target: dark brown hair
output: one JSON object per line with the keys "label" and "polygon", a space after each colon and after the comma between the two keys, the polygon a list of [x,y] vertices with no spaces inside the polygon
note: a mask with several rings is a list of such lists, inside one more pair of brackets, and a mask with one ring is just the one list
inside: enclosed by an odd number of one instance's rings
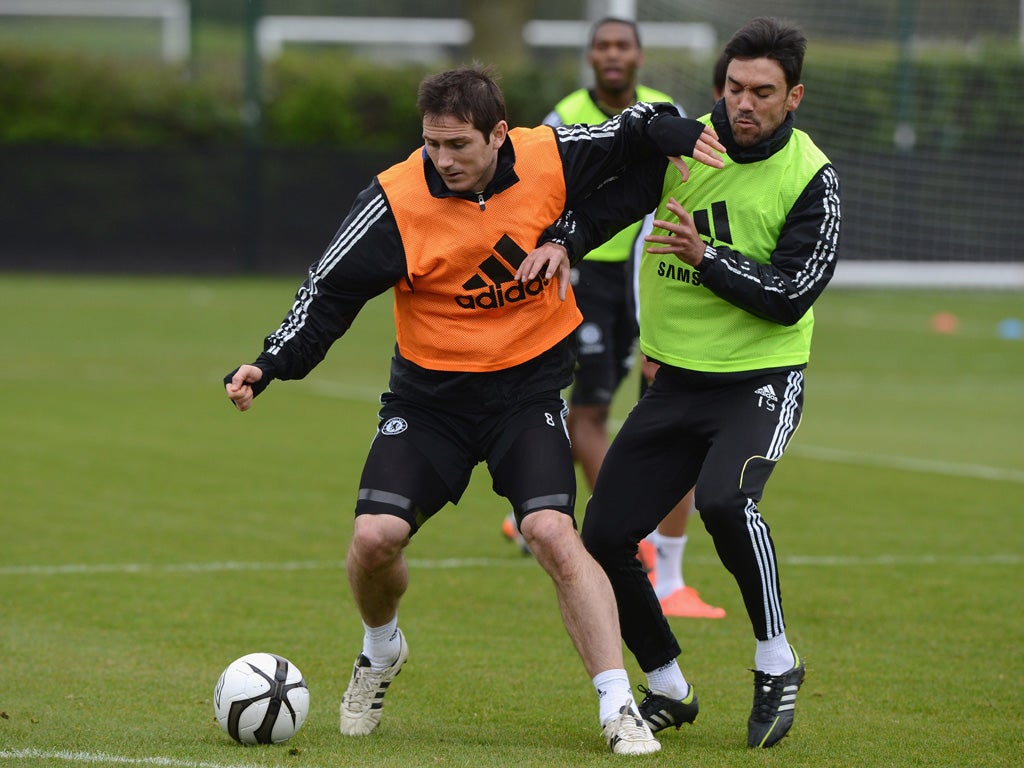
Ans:
{"label": "dark brown hair", "polygon": [[752,20],[734,34],[724,48],[724,54],[730,59],[747,59],[768,58],[777,61],[783,70],[788,88],[792,88],[800,83],[803,62],[807,41],[800,29],[792,24],[768,17],[760,17]]}
{"label": "dark brown hair", "polygon": [[490,68],[475,64],[471,66],[446,71],[426,77],[421,82],[418,90],[417,107],[421,117],[434,116],[451,116],[470,123],[487,138],[497,123],[506,119],[506,108],[503,95]]}

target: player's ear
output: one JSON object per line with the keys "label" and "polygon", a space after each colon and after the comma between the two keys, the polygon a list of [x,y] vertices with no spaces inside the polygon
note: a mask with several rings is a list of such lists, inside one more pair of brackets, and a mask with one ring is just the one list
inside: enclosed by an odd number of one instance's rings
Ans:
{"label": "player's ear", "polygon": [[499,149],[503,144],[507,135],[508,129],[507,121],[502,120],[497,123],[491,131],[489,138],[489,142],[494,150]]}
{"label": "player's ear", "polygon": [[798,84],[789,91],[786,105],[787,111],[791,112],[796,110],[803,97],[804,91],[804,87],[802,84]]}

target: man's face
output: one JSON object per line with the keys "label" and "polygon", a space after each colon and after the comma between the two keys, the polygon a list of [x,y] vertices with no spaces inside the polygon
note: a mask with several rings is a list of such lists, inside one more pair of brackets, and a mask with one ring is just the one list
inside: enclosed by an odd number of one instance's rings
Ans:
{"label": "man's face", "polygon": [[593,69],[598,89],[612,93],[630,92],[635,88],[638,68],[643,64],[643,54],[632,28],[627,24],[611,22],[602,25],[595,33],[592,45],[588,54],[588,61]]}
{"label": "man's face", "polygon": [[797,108],[803,96],[803,86],[799,84],[788,90],[782,66],[773,59],[760,58],[748,60],[733,59],[728,66],[724,96],[727,114],[735,140],[742,147],[752,146],[769,137],[781,124],[789,113]]}
{"label": "man's face", "polygon": [[494,176],[497,164],[498,150],[503,143],[507,132],[507,124],[501,120],[486,137],[469,122],[465,122],[449,115],[426,115],[423,119],[423,135],[426,152],[446,185],[453,192],[481,192]]}

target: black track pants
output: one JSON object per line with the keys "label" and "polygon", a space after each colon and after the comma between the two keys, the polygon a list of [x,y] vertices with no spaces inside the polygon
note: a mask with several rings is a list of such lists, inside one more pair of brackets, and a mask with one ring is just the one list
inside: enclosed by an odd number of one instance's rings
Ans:
{"label": "black track pants", "polygon": [[636,555],[638,541],[649,533],[696,482],[696,506],[721,560],[737,581],[756,637],[763,640],[783,633],[784,624],[775,550],[768,526],[758,510],[764,486],[800,421],[803,398],[802,370],[754,372],[749,376],[714,381],[663,366],[655,381],[629,415],[606,455],[585,516],[582,532],[584,544],[608,574],[616,595],[623,639],[645,672],[658,668],[678,656],[681,651]]}

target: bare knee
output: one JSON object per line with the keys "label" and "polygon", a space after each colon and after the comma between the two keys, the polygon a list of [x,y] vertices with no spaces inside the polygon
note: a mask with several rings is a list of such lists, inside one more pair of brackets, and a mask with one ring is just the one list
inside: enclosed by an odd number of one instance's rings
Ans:
{"label": "bare knee", "polygon": [[357,516],[347,559],[364,571],[371,572],[386,568],[398,558],[405,547],[409,543],[411,528],[407,522],[395,516],[374,514],[366,514]]}
{"label": "bare knee", "polygon": [[549,509],[534,512],[527,515],[521,523],[521,531],[537,561],[548,573],[555,577],[562,571],[568,568],[576,555],[585,551],[573,525],[572,518],[561,512]]}

